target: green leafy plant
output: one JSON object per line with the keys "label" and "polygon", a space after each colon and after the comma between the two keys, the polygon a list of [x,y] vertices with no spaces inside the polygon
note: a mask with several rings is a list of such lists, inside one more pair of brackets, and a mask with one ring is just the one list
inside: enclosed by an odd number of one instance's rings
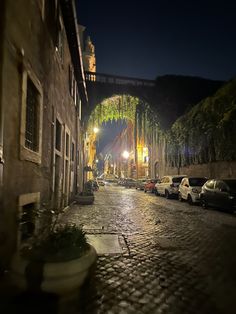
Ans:
{"label": "green leafy plant", "polygon": [[51,208],[47,208],[45,204],[37,213],[38,225],[37,232],[30,238],[25,242],[21,250],[21,255],[31,260],[39,261],[44,262],[52,262],[65,261],[73,259],[78,258],[87,250],[89,246],[86,239],[85,233],[82,228],[75,225],[68,224],[62,225],[58,224],[60,215],[63,211],[62,209],[58,209],[52,210]]}
{"label": "green leafy plant", "polygon": [[89,248],[85,234],[81,227],[74,225],[64,225],[56,228],[49,233],[44,237],[39,237],[34,239],[31,246],[27,246],[22,249],[22,255],[32,260],[47,262],[51,262],[66,261],[78,258],[82,256]]}

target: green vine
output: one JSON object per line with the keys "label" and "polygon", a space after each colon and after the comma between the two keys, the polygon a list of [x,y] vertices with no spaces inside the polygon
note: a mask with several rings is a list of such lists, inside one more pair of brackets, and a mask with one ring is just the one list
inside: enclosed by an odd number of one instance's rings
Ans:
{"label": "green vine", "polygon": [[236,131],[236,79],[229,82],[219,89],[213,97],[208,97],[193,107],[184,115],[177,119],[170,129],[166,131],[161,130],[159,122],[158,115],[152,110],[148,104],[135,97],[124,95],[120,96],[116,95],[110,98],[105,100],[95,108],[90,117],[89,124],[90,129],[95,125],[99,125],[104,122],[122,119],[133,122],[136,137],[144,139],[146,145],[152,145],[158,149],[162,147],[165,153],[164,156],[166,164],[172,167],[182,167],[194,164],[198,164],[224,160],[236,160],[236,147],[235,143]]}

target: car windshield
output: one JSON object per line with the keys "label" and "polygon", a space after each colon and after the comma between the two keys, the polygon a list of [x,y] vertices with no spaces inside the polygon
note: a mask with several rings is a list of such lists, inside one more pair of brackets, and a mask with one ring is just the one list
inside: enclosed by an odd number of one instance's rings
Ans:
{"label": "car windshield", "polygon": [[207,180],[206,178],[189,178],[189,182],[190,186],[203,186]]}
{"label": "car windshield", "polygon": [[234,191],[235,193],[236,191],[236,180],[224,180],[225,183],[229,186],[230,190]]}
{"label": "car windshield", "polygon": [[180,183],[184,177],[175,177],[172,179],[173,183]]}

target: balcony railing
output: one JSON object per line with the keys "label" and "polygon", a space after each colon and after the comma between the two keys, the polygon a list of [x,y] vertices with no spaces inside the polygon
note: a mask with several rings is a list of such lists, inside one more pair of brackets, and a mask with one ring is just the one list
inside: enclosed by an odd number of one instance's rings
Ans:
{"label": "balcony railing", "polygon": [[85,72],[85,80],[91,82],[96,82],[108,84],[125,85],[135,86],[140,87],[144,86],[147,87],[154,87],[155,85],[155,81],[151,80],[135,78],[126,77],[110,75],[108,74],[104,74],[92,72]]}

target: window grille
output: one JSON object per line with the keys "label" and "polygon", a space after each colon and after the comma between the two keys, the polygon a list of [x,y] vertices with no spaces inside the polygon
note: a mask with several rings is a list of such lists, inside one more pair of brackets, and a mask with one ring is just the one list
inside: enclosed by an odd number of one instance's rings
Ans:
{"label": "window grille", "polygon": [[33,151],[38,151],[38,133],[39,113],[38,102],[39,94],[37,90],[32,81],[28,78],[27,81],[27,88],[26,109],[26,117],[25,138],[25,146],[29,149]]}

